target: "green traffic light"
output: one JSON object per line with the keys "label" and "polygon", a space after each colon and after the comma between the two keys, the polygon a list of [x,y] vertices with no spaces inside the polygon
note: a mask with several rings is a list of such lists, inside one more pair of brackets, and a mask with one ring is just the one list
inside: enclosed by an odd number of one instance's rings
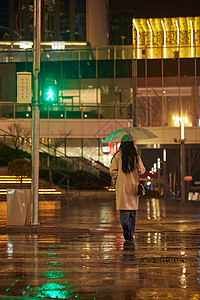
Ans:
{"label": "green traffic light", "polygon": [[43,94],[42,101],[48,103],[56,103],[58,100],[58,92],[57,87],[53,86],[45,86],[43,89]]}
{"label": "green traffic light", "polygon": [[47,93],[45,94],[47,95],[46,100],[49,101],[47,100],[52,100],[53,102],[54,98],[54,91],[53,93],[52,89],[49,89]]}

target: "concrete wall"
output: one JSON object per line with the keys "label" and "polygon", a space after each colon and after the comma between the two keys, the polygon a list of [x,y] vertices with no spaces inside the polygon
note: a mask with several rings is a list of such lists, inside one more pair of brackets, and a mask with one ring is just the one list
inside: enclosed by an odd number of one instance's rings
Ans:
{"label": "concrete wall", "polygon": [[107,13],[106,0],[86,0],[86,38],[89,43],[93,46],[102,46],[107,45]]}
{"label": "concrete wall", "polygon": [[[75,120],[71,119],[65,120],[59,120],[53,119],[49,120],[41,119],[40,122],[40,138],[54,137],[60,137],[60,132],[67,132],[72,131],[68,138],[104,138],[112,132],[117,129],[128,126],[129,121],[131,125],[132,120],[128,119],[124,120],[119,119],[113,120],[113,119],[81,120]],[[154,133],[158,138],[142,141],[137,141],[137,144],[144,144],[148,145],[159,144],[174,144],[174,138],[176,138],[179,143],[180,137],[180,128],[174,127],[148,127],[148,129]],[[200,143],[200,127],[186,127],[185,132],[186,144],[196,144]],[[22,127],[27,128],[31,128],[31,119],[9,119],[5,120],[0,120],[0,128],[8,132],[8,126],[15,123],[20,123]]]}

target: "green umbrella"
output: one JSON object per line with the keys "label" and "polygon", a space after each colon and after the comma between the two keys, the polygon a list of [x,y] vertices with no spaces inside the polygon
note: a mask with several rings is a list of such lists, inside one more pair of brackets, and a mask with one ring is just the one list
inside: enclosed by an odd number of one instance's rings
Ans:
{"label": "green umbrella", "polygon": [[121,141],[122,137],[126,136],[125,137],[125,140],[133,140],[133,141],[150,139],[157,138],[157,136],[150,131],[144,128],[140,127],[124,127],[126,128],[121,128],[116,130],[109,135],[109,136],[104,139],[103,143],[110,142],[116,142]]}

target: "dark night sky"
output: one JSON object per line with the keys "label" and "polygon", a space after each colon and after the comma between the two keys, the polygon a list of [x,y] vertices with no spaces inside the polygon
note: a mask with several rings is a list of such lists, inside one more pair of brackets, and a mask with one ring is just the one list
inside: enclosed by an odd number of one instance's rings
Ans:
{"label": "dark night sky", "polygon": [[0,11],[8,10],[9,5],[9,1],[7,0],[8,1],[2,0],[0,0]]}
{"label": "dark night sky", "polygon": [[161,0],[162,1],[155,0],[149,1],[151,0],[136,0],[138,1],[130,0],[110,0],[110,11],[130,11],[134,12],[134,16],[138,18],[159,17],[163,17],[196,16],[200,16],[200,0]]}
{"label": "dark night sky", "polygon": [[[130,11],[134,12],[135,17],[139,18],[146,17],[167,17],[190,16],[200,16],[200,0],[143,0],[109,0],[109,6],[111,11]],[[9,0],[0,0],[0,11],[8,10],[8,6]]]}

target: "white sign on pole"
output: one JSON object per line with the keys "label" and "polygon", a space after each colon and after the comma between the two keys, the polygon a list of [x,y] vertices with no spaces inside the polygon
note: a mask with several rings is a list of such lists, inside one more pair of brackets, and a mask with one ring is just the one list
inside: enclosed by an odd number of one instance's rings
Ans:
{"label": "white sign on pole", "polygon": [[32,87],[31,83],[32,79],[32,75],[31,72],[17,72],[17,103],[31,103],[32,101]]}

